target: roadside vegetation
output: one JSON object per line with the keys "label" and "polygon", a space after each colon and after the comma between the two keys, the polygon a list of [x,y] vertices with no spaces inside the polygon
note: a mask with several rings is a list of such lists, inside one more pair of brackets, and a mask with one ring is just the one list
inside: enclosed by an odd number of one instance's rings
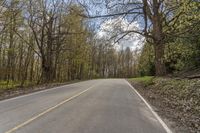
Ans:
{"label": "roadside vegetation", "polygon": [[133,81],[141,83],[146,86],[153,84],[153,82],[154,76],[145,76],[143,77],[131,78],[128,80],[132,82]]}
{"label": "roadside vegetation", "polygon": [[139,78],[136,78],[128,79],[129,81],[140,93],[142,95],[146,98],[151,105],[153,105],[156,111],[160,115],[168,120],[169,120],[169,125],[178,133],[196,133],[200,131],[200,80],[198,79],[190,79],[192,80],[186,79],[175,78],[163,77],[156,78],[148,77],[143,77]]}
{"label": "roadside vegetation", "polygon": [[95,35],[97,30],[92,24],[84,15],[86,15],[86,10],[79,4],[74,1],[70,2],[58,0],[52,0],[48,1],[44,0],[26,0],[28,1],[20,0],[4,0],[0,2],[0,24],[1,22],[0,31],[0,88],[5,88],[25,87],[31,85],[35,85],[58,82],[66,82],[76,80],[111,77],[134,77],[134,59],[133,54],[138,55],[128,47],[117,51],[114,46],[104,38],[100,38]]}
{"label": "roadside vegetation", "polygon": [[[127,3],[121,4],[116,1],[115,4],[110,1],[105,0],[105,3],[90,3],[77,1],[43,0],[4,0],[0,2],[0,21],[1,25],[0,32],[0,80],[2,85],[8,88],[18,86],[27,86],[27,84],[40,84],[78,80],[98,78],[122,78],[142,76],[148,75],[163,76],[185,70],[198,68],[200,65],[200,60],[199,56],[200,52],[199,35],[200,24],[199,2],[190,0],[176,1],[161,1],[155,0],[150,3],[146,0],[133,3]],[[133,49],[130,45],[123,47],[124,43],[131,39],[137,38],[140,46]],[[97,7],[107,10],[107,14],[95,14],[94,7]],[[105,19],[116,20],[112,23],[103,23]],[[106,36],[98,36],[100,29],[102,34],[106,32]],[[112,29],[106,29],[106,27],[112,27]],[[104,25],[104,29],[102,29],[102,22]],[[121,45],[116,49],[117,44]],[[124,29],[124,24],[128,25]],[[121,39],[124,39],[121,43]]]}

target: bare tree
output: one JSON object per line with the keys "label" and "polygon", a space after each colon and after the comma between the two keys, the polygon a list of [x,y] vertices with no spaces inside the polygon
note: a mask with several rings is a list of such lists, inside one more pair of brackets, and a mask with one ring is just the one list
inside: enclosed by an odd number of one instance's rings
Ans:
{"label": "bare tree", "polygon": [[63,33],[60,33],[60,24],[61,26],[60,17],[60,13],[59,13],[63,8],[64,2],[62,1],[56,0],[52,0],[50,4],[48,0],[40,0],[34,1],[30,0],[28,6],[28,14],[29,12],[28,23],[30,28],[32,32],[37,46],[39,50],[39,56],[41,57],[42,71],[41,77],[43,82],[48,82],[53,80],[55,76],[54,66],[55,68],[55,61],[54,63],[55,54],[55,52],[58,57],[59,48],[61,44],[62,43],[58,42],[59,38],[58,37]]}
{"label": "bare tree", "polygon": [[[132,33],[136,33],[145,37],[147,42],[153,45],[154,46],[155,56],[156,75],[158,76],[162,76],[166,74],[166,71],[164,59],[164,54],[165,46],[169,38],[175,36],[177,37],[184,34],[185,33],[179,30],[178,29],[176,25],[180,24],[180,18],[185,15],[189,13],[188,9],[191,5],[194,6],[194,1],[190,0],[179,1],[155,0],[137,0],[133,1],[131,0],[113,1],[105,0],[104,2],[108,12],[107,14],[93,15],[89,14],[88,16],[84,16],[92,19],[96,18],[117,17],[121,16],[119,17],[129,20],[130,24],[136,21],[140,23],[142,28],[130,30],[122,30],[118,39],[120,39]],[[190,29],[188,29],[184,31],[186,32]]]}

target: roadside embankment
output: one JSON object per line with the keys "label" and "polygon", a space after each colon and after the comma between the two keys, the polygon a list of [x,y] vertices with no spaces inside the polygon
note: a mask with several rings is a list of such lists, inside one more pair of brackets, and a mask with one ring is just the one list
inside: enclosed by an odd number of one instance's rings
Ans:
{"label": "roadside embankment", "polygon": [[144,98],[146,98],[149,103],[153,106],[155,110],[159,115],[165,119],[169,120],[171,127],[178,133],[199,133],[200,131],[200,79],[190,79],[192,80],[187,79],[165,78],[145,77],[142,77],[140,78],[134,78],[128,79],[131,84],[135,87]]}

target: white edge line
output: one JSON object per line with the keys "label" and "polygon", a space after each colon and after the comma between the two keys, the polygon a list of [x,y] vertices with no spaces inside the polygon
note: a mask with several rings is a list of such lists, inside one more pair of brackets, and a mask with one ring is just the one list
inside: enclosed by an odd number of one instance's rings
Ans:
{"label": "white edge line", "polygon": [[[81,82],[72,83],[66,84],[68,85],[63,85],[55,87],[50,88],[52,87],[43,90],[39,90],[35,92],[31,92],[27,94],[23,94],[19,96],[10,98],[4,100],[0,100],[0,104],[1,103],[14,100],[25,97],[34,95],[45,92],[53,90],[60,88],[69,86],[77,84],[82,82],[86,82],[84,81],[79,81]],[[89,81],[91,80],[86,80]]]}
{"label": "white edge line", "polygon": [[152,108],[148,103],[139,93],[127,80],[125,80],[129,86],[130,86],[133,91],[134,89],[134,91],[143,101],[150,110],[152,113],[160,123],[166,131],[168,133],[173,133],[165,123],[160,117]]}

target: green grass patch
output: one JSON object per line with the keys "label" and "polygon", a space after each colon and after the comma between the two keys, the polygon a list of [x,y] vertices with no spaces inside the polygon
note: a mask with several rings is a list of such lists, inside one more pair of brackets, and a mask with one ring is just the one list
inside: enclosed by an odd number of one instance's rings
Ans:
{"label": "green grass patch", "polygon": [[[11,89],[18,87],[22,86],[21,85],[21,82],[19,81],[11,81],[13,80],[8,81],[0,80],[0,90]],[[36,84],[37,83],[26,81],[25,80],[23,87],[32,86]]]}
{"label": "green grass patch", "polygon": [[146,86],[153,84],[153,80],[154,76],[144,76],[144,77],[130,78],[129,81],[132,81],[139,82],[145,85]]}
{"label": "green grass patch", "polygon": [[20,83],[19,82],[9,81],[10,82],[6,81],[0,81],[0,89],[9,89],[7,88],[11,89],[9,88],[14,88],[20,85]]}

